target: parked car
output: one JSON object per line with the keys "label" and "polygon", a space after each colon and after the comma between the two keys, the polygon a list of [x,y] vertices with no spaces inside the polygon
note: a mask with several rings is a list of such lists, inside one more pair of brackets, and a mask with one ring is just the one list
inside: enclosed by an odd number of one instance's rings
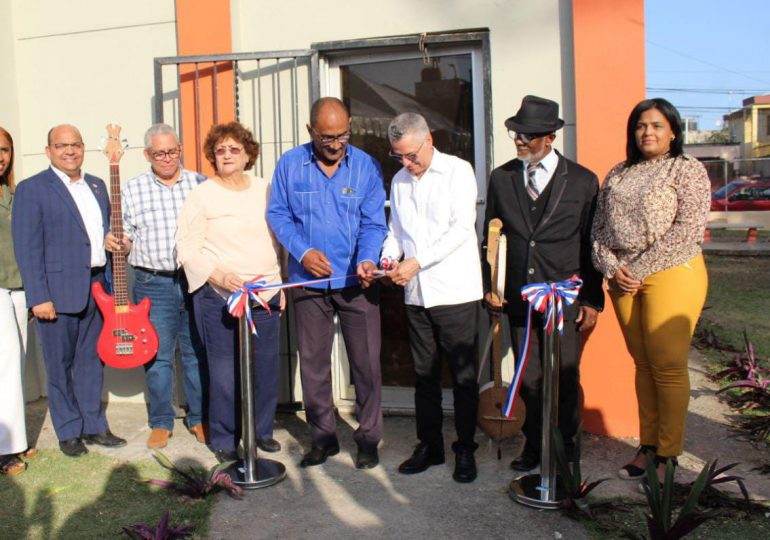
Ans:
{"label": "parked car", "polygon": [[711,211],[755,211],[770,210],[770,181],[766,181],[763,178],[762,181],[742,180],[735,180],[730,182],[723,187],[712,193]]}

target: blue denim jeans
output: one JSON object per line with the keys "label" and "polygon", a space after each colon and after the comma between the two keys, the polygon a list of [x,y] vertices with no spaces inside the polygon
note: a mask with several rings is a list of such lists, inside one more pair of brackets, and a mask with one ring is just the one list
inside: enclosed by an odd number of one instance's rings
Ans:
{"label": "blue denim jeans", "polygon": [[[235,450],[241,438],[241,410],[239,340],[239,321],[228,313],[225,300],[209,285],[205,285],[193,295],[195,310],[196,322],[206,350],[209,401],[208,405],[210,444],[214,450]],[[272,438],[278,394],[280,358],[279,353],[280,321],[279,298],[277,294],[269,303],[271,312],[260,307],[252,308],[253,319],[258,334],[253,341],[253,362],[255,437],[259,439]]]}
{"label": "blue denim jeans", "polygon": [[183,370],[183,387],[188,408],[186,422],[188,429],[202,422],[202,397],[201,370],[204,362],[203,349],[194,322],[191,296],[186,292],[187,284],[182,274],[175,277],[156,275],[138,268],[135,272],[134,301],[137,303],[147,296],[151,300],[150,320],[158,333],[159,347],[156,358],[145,365],[146,376],[149,398],[149,422],[151,427],[173,430],[175,411],[172,403],[175,378],[174,373],[174,362],[177,343],[180,347]]}

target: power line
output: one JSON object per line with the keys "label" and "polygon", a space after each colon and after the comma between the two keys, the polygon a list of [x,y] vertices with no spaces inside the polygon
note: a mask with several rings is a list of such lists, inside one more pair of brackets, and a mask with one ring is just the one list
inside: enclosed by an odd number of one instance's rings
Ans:
{"label": "power line", "polygon": [[647,87],[647,91],[663,92],[682,93],[711,94],[739,94],[754,95],[768,93],[769,90],[765,89],[719,89],[697,88],[669,88]]}
{"label": "power line", "polygon": [[770,84],[769,81],[757,78],[735,70],[730,69],[696,57],[687,53],[682,52],[659,43],[648,40],[645,41],[650,44],[673,53],[708,66],[715,68],[719,70],[737,75],[765,84]]}
{"label": "power line", "polygon": [[710,106],[700,106],[680,105],[676,105],[677,109],[699,110],[706,111],[729,111],[734,110],[730,107]]}

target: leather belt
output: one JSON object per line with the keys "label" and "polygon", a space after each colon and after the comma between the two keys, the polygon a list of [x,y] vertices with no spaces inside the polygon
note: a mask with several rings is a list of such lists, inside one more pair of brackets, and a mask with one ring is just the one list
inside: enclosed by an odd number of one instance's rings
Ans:
{"label": "leather belt", "polygon": [[181,270],[179,269],[173,271],[163,270],[157,270],[138,266],[134,269],[157,276],[166,277],[170,277],[174,278],[179,276],[181,274]]}

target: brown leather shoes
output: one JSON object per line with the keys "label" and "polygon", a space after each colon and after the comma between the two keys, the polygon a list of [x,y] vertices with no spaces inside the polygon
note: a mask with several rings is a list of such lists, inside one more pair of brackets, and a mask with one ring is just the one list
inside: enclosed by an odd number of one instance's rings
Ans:
{"label": "brown leather shoes", "polygon": [[154,428],[151,433],[147,441],[147,447],[151,449],[158,449],[166,447],[168,443],[169,438],[173,436],[172,431],[162,428]]}
{"label": "brown leather shoes", "polygon": [[3,456],[0,456],[0,474],[6,476],[13,476],[21,473],[25,471],[27,467],[26,463],[16,455],[7,455]]}
{"label": "brown leather shoes", "polygon": [[207,441],[208,431],[207,427],[203,423],[199,423],[189,428],[189,432],[194,435],[199,443],[205,444]]}

